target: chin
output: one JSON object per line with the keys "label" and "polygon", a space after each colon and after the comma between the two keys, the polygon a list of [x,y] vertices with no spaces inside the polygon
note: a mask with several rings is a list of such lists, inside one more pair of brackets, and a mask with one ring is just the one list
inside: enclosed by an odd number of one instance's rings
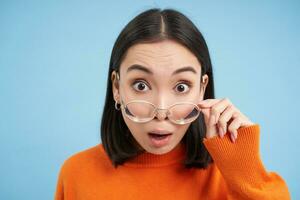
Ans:
{"label": "chin", "polygon": [[171,151],[174,147],[171,146],[171,145],[167,145],[165,146],[160,148],[154,147],[150,147],[152,146],[148,147],[151,149],[146,149],[146,151],[153,154],[160,155],[165,154]]}

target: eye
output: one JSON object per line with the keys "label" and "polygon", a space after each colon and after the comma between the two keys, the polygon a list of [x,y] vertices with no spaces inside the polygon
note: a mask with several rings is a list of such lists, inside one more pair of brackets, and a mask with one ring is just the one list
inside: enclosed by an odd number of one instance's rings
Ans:
{"label": "eye", "polygon": [[179,93],[185,93],[190,90],[190,88],[191,84],[187,83],[181,83],[177,85],[176,86],[177,91],[179,91]]}
{"label": "eye", "polygon": [[143,89],[148,88],[147,84],[145,82],[141,81],[135,81],[132,85],[135,90],[140,91],[147,91]]}

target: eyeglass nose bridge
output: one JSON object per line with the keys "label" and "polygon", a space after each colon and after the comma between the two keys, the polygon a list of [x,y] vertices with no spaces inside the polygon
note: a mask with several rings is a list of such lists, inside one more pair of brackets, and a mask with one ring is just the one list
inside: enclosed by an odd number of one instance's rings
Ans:
{"label": "eyeglass nose bridge", "polygon": [[153,118],[158,115],[160,115],[161,112],[158,112],[162,110],[167,110],[167,112],[162,112],[166,115],[162,118],[165,119],[165,117],[168,117],[170,113],[169,108],[156,108],[154,111],[154,113]]}

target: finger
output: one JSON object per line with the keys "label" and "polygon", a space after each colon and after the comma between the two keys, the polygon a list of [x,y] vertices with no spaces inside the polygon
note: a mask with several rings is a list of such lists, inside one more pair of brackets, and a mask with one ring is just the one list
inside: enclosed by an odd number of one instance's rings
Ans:
{"label": "finger", "polygon": [[199,102],[198,101],[198,106],[201,108],[208,108],[212,106],[220,101],[220,99],[205,99],[207,100],[203,100]]}
{"label": "finger", "polygon": [[240,117],[236,117],[231,123],[228,127],[228,130],[231,134],[231,138],[233,141],[234,143],[237,138],[237,129],[241,126],[242,122],[242,119]]}
{"label": "finger", "polygon": [[211,119],[210,108],[206,108],[208,109],[202,109],[202,110],[204,117],[206,128],[206,138],[210,138],[214,137],[218,135],[217,133],[218,133],[217,127],[215,125],[211,125],[210,121],[212,120],[215,121],[214,119]]}
{"label": "finger", "polygon": [[202,109],[201,110],[202,114],[203,112],[204,117],[208,119],[210,115],[210,109],[208,108],[204,108]]}
{"label": "finger", "polygon": [[206,138],[210,138],[214,137],[218,135],[217,132],[218,134],[217,126],[215,125],[210,125],[209,123],[207,124],[206,125]]}
{"label": "finger", "polygon": [[222,114],[227,107],[231,105],[229,100],[226,98],[223,99],[211,107],[211,115],[215,115],[215,122],[216,124],[219,120],[220,115]]}
{"label": "finger", "polygon": [[227,130],[227,125],[229,121],[232,117],[234,112],[235,112],[234,106],[232,105],[231,105],[227,107],[224,112],[223,112],[219,118],[218,123],[218,125],[222,131],[223,135],[220,136],[222,137],[226,134]]}
{"label": "finger", "polygon": [[217,133],[216,127],[214,126],[210,126],[209,119],[210,121],[210,109],[208,108],[206,109],[201,109],[202,114],[203,112],[206,129],[206,132],[205,137],[207,138],[211,138],[217,135],[216,133]]}
{"label": "finger", "polygon": [[215,114],[210,114],[209,121],[209,126],[214,126],[216,123],[216,119]]}
{"label": "finger", "polygon": [[224,130],[222,126],[218,125],[217,128],[218,126],[218,132],[220,137],[223,138],[226,132]]}

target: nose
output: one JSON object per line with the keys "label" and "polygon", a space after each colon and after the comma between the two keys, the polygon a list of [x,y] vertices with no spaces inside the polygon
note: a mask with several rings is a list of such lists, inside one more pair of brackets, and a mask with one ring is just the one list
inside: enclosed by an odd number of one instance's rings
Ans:
{"label": "nose", "polygon": [[157,109],[156,116],[157,119],[160,120],[160,121],[165,119],[168,115],[168,110],[164,109]]}
{"label": "nose", "polygon": [[157,108],[156,112],[156,116],[155,118],[156,118],[161,121],[162,120],[166,120],[164,119],[168,117],[168,115],[169,111],[167,110],[168,104],[169,103],[171,103],[167,101],[167,99],[171,99],[166,96],[161,94],[157,95],[161,98],[158,99],[158,102],[160,103],[156,104]]}

